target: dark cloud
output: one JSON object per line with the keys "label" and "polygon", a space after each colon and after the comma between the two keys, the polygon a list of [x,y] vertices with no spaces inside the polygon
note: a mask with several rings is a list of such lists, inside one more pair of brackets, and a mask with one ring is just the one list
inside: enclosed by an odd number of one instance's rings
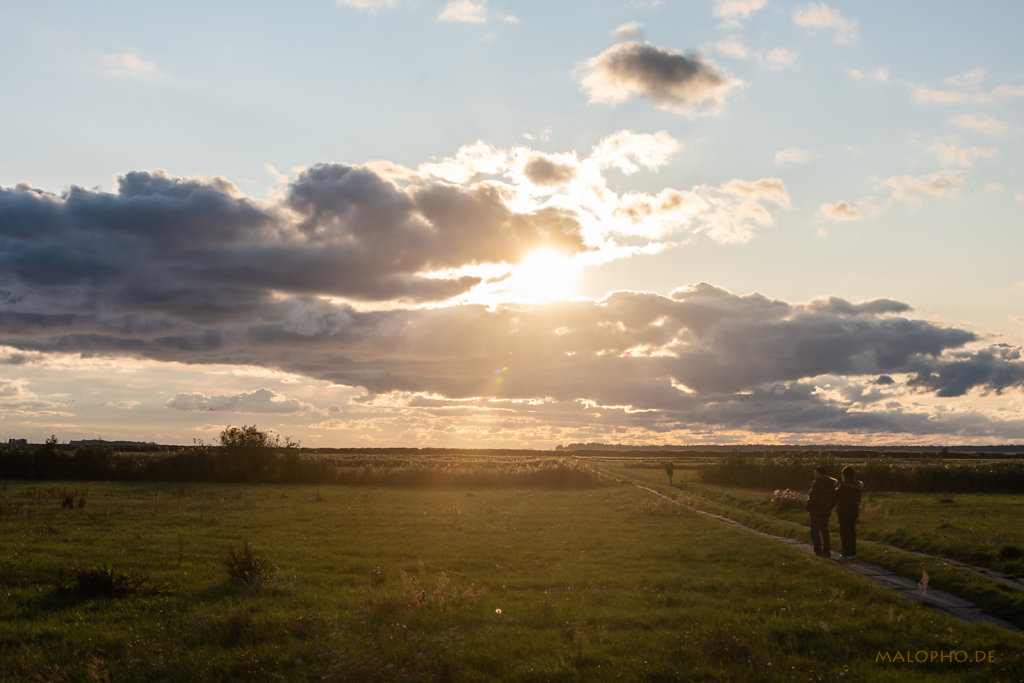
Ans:
{"label": "dark cloud", "polygon": [[281,294],[324,295],[361,300],[441,301],[463,293],[481,281],[467,276],[437,277],[433,272],[481,263],[515,262],[531,249],[544,244],[572,253],[584,248],[579,223],[570,211],[549,208],[521,214],[510,209],[496,187],[422,183],[402,189],[365,168],[320,164],[299,174],[281,205],[261,204],[243,197],[224,179],[197,180],[172,178],[161,172],[131,172],[120,179],[116,194],[76,187],[59,196],[25,186],[0,190],[0,298],[5,313],[57,313],[63,304],[68,313],[153,310],[199,322],[236,312],[246,316]]}
{"label": "dark cloud", "polygon": [[[362,311],[307,296],[264,302],[242,316],[235,310],[202,321],[155,314],[37,316],[47,324],[28,325],[0,317],[1,342],[20,349],[137,356],[167,361],[240,364],[270,367],[367,390],[370,396],[392,392],[423,393],[440,408],[469,407],[486,400],[542,401],[564,406],[575,402],[625,423],[660,432],[697,427],[801,432],[934,430],[936,422],[898,408],[876,409],[904,389],[891,377],[911,376],[911,389],[955,397],[974,387],[998,391],[1020,386],[1024,373],[1018,348],[993,347],[972,353],[965,348],[977,338],[971,332],[899,316],[908,307],[892,300],[852,303],[836,299],[796,305],[758,295],[738,296],[703,283],[666,296],[622,291],[599,301],[562,302],[530,308],[469,306]],[[177,409],[294,412],[300,405],[266,391],[234,396],[178,395],[168,404]],[[470,403],[442,405],[441,400]]]}
{"label": "dark cloud", "polygon": [[527,161],[523,168],[524,175],[534,184],[544,186],[562,185],[571,181],[577,176],[577,169],[573,166],[566,164],[560,164],[542,156],[534,156]]}
{"label": "dark cloud", "polygon": [[710,64],[694,54],[681,54],[645,43],[630,41],[614,45],[589,61],[581,79],[581,84],[593,102],[621,102],[640,97],[650,99],[656,106],[691,116],[715,112],[722,106],[729,91],[739,85],[739,81],[722,76]]}
{"label": "dark cloud", "polygon": [[1021,348],[1004,345],[995,345],[971,354],[955,353],[952,359],[944,362],[924,363],[909,383],[914,387],[933,392],[942,397],[953,397],[962,396],[972,389],[978,388],[982,391],[1000,393],[1008,389],[1024,387],[1024,365],[1021,361]]}

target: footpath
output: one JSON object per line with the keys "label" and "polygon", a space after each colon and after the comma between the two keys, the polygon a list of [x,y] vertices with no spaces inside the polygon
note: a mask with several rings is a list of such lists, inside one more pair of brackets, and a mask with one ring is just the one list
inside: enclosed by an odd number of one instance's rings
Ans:
{"label": "footpath", "polygon": [[[967,623],[987,623],[1008,631],[1018,633],[1024,632],[1014,624],[984,613],[977,605],[960,597],[929,587],[926,582],[917,582],[895,574],[890,570],[858,560],[837,562],[837,566],[858,574],[885,588],[893,591],[912,601],[917,602]],[[790,546],[800,551],[814,553],[810,544],[786,537],[772,535],[750,527],[730,518],[699,509],[642,484],[633,484],[641,489],[688,510],[736,527],[746,531]],[[950,562],[964,567],[961,563]]]}

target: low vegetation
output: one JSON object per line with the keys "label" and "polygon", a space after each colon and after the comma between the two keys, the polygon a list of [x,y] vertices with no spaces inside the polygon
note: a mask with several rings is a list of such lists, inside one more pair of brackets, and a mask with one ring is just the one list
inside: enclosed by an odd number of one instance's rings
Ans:
{"label": "low vegetation", "polygon": [[[225,443],[165,453],[111,453],[84,460],[133,477],[0,480],[0,592],[0,680],[108,681],[307,680],[349,681],[728,680],[1019,680],[1024,678],[1023,637],[985,625],[966,625],[884,590],[837,565],[700,515],[633,485],[639,481],[686,502],[779,535],[806,536],[803,502],[812,454],[803,460],[800,480],[791,486],[724,486],[701,481],[701,472],[729,454],[702,462],[677,460],[675,485],[667,485],[663,456],[472,452],[301,453],[294,447]],[[864,496],[863,555],[937,587],[971,591],[1024,625],[1024,598],[909,550],[967,548],[1006,570],[1021,562],[1018,496],[1005,494],[885,492],[869,489]],[[139,472],[182,475],[185,460],[225,480],[146,480]],[[73,463],[78,454],[48,443],[43,461]],[[289,483],[287,474],[315,464],[325,477]],[[239,462],[260,465],[264,483],[249,481]],[[911,661],[921,653],[946,653],[946,660]]]}
{"label": "low vegetation", "polygon": [[[882,457],[872,457],[856,461],[857,478],[870,482],[872,491],[974,493],[1024,493],[1024,461],[987,461],[975,462],[934,460],[930,461],[905,461]],[[822,464],[834,477],[839,478],[841,467],[849,461],[842,461],[833,454],[818,457],[802,454],[785,457],[754,458],[739,456],[723,458],[701,469],[701,481],[714,484],[762,489],[805,489],[808,485],[808,471],[816,464]]]}

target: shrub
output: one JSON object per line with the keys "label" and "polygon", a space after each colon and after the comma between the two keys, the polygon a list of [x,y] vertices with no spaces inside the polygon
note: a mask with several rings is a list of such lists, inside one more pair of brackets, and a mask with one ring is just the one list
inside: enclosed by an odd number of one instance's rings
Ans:
{"label": "shrub", "polygon": [[[72,590],[85,597],[96,597],[115,598],[131,596],[139,593],[144,583],[148,582],[148,577],[136,575],[116,570],[109,566],[89,568],[80,564],[75,566],[68,572],[61,572],[58,576],[57,584],[58,590],[65,592]],[[66,585],[69,579],[74,581],[73,587]]]}
{"label": "shrub", "polygon": [[277,573],[277,567],[265,557],[257,554],[247,540],[243,540],[241,549],[237,552],[233,546],[228,546],[224,562],[230,581],[237,584],[247,586],[264,584],[275,577]]}
{"label": "shrub", "polygon": [[806,502],[806,496],[799,492],[789,489],[777,489],[773,493],[770,499],[770,503],[771,507],[777,510],[805,510]]}

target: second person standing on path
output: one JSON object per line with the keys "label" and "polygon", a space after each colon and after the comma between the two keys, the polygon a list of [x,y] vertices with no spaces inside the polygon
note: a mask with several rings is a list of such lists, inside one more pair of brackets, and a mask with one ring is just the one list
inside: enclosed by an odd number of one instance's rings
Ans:
{"label": "second person standing on path", "polygon": [[809,493],[806,509],[809,514],[809,526],[813,547],[815,554],[822,557],[831,558],[831,553],[829,529],[829,516],[835,504],[835,492],[837,480],[827,475],[824,466],[817,466],[814,470],[814,478]]}
{"label": "second person standing on path", "polygon": [[858,518],[863,486],[862,482],[856,480],[854,468],[848,464],[842,470],[842,480],[835,489],[837,504],[837,513],[841,543],[841,554],[838,559],[843,561],[856,559],[856,523]]}

